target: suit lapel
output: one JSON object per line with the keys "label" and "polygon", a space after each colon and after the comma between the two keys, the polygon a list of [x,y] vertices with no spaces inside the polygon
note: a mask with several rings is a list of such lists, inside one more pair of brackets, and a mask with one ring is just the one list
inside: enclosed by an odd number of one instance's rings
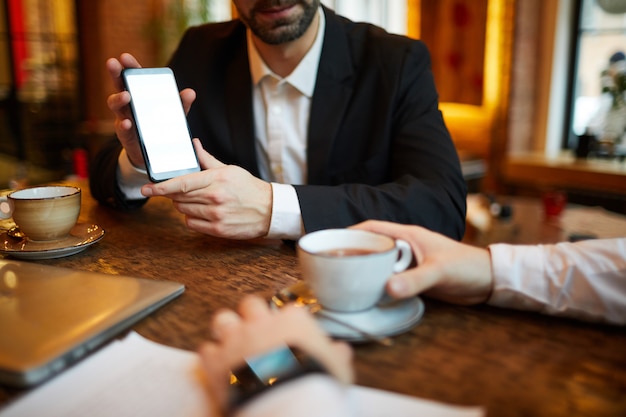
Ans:
{"label": "suit lapel", "polygon": [[328,159],[338,128],[346,110],[350,98],[352,94],[352,83],[349,82],[352,75],[352,67],[346,34],[340,22],[335,13],[324,7],[326,19],[326,28],[317,77],[310,113],[307,164],[308,162],[308,184],[327,183],[328,171]]}
{"label": "suit lapel", "polygon": [[230,62],[225,81],[227,94],[226,101],[226,113],[230,132],[232,133],[232,146],[239,164],[254,175],[259,176],[256,154],[253,113],[252,84],[249,66],[245,33],[245,28],[241,37],[241,45],[235,48],[236,54]]}

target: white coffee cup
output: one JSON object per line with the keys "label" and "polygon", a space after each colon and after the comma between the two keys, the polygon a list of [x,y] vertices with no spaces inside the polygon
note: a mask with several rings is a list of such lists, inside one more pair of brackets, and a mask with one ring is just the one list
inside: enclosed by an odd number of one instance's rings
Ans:
{"label": "white coffee cup", "polygon": [[68,235],[78,219],[81,206],[81,189],[74,186],[51,185],[27,188],[11,192],[7,195],[0,197],[0,218],[7,219],[12,217],[19,230],[30,240],[41,241],[60,239]]}
{"label": "white coffee cup", "polygon": [[410,245],[405,241],[367,231],[352,229],[327,229],[310,233],[299,239],[297,247],[298,258],[303,278],[315,295],[319,303],[326,309],[342,312],[354,312],[373,308],[384,295],[386,283],[391,276],[408,268],[413,258]]}

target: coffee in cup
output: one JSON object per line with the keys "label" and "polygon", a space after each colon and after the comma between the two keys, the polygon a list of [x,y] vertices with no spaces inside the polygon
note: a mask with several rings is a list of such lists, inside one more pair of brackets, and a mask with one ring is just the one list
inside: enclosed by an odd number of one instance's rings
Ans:
{"label": "coffee in cup", "polygon": [[405,270],[411,263],[413,257],[410,246],[407,242],[371,232],[354,229],[326,229],[307,234],[300,239],[297,246],[298,258],[303,278],[310,288],[319,302],[325,309],[342,312],[353,312],[367,310],[376,305],[384,295],[386,282],[395,273]]}
{"label": "coffee in cup", "polygon": [[12,218],[19,230],[29,239],[35,241],[46,241],[60,239],[68,235],[78,220],[81,204],[81,189],[74,186],[50,185],[27,188],[11,192],[0,199],[0,218]]}

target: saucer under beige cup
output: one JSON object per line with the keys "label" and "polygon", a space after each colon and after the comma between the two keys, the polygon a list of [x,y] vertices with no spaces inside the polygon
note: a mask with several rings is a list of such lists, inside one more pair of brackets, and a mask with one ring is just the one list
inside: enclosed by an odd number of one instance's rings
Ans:
{"label": "saucer under beige cup", "polygon": [[15,191],[0,198],[0,218],[12,218],[19,229],[29,240],[38,241],[47,241],[65,238],[76,224],[79,216],[81,204],[81,191],[80,187],[70,186],[51,185],[27,188]]}
{"label": "saucer under beige cup", "polygon": [[315,295],[319,304],[326,309],[341,312],[355,312],[370,309],[378,303],[385,293],[385,284],[391,276],[408,268],[413,258],[410,246],[407,242],[367,231],[352,229],[327,229],[310,233],[299,239],[297,247],[298,258],[303,278]]}

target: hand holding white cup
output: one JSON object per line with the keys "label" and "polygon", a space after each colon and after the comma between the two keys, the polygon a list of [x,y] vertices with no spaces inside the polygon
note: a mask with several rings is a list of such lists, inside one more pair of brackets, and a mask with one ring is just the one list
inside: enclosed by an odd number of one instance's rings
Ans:
{"label": "hand holding white cup", "polygon": [[405,241],[367,231],[351,229],[325,229],[307,234],[298,241],[297,249],[299,262],[303,278],[315,295],[318,301],[325,309],[342,312],[353,312],[366,310],[375,306],[384,295],[386,282],[395,273],[401,272],[410,266],[413,258],[410,245]]}
{"label": "hand holding white cup", "polygon": [[27,188],[11,192],[6,196],[0,198],[0,218],[7,219],[12,217],[19,230],[29,239],[35,241],[46,241],[60,239],[68,235],[78,220],[81,204],[81,189],[74,186],[51,185]]}

